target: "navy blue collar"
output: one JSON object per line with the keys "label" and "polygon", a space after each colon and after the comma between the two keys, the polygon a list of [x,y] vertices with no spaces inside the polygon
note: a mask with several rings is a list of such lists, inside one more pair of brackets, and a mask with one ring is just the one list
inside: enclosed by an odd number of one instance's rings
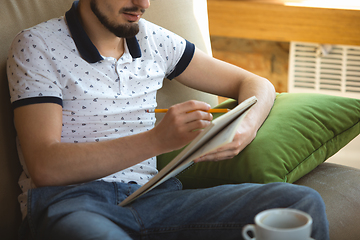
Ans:
{"label": "navy blue collar", "polygon": [[[92,42],[81,25],[80,18],[78,11],[77,12],[78,1],[75,1],[72,6],[72,7],[65,15],[66,19],[70,32],[79,52],[83,59],[90,63],[95,63],[99,61],[103,60],[103,58],[100,54],[98,50]],[[141,51],[136,36],[126,39],[127,46],[132,57],[137,58],[141,57]]]}

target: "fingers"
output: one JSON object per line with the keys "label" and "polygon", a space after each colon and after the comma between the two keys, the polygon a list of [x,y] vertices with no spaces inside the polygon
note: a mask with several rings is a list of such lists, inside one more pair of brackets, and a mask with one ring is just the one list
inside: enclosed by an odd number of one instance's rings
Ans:
{"label": "fingers", "polygon": [[208,104],[207,103],[195,100],[191,100],[183,103],[177,104],[171,107],[171,108],[175,108],[185,113],[187,113],[199,110],[200,111],[206,111],[210,110],[211,106]]}
{"label": "fingers", "polygon": [[186,112],[186,116],[183,121],[188,127],[190,132],[197,129],[201,129],[204,128],[209,125],[213,118],[212,114],[202,111],[193,111],[195,112],[187,113]]}
{"label": "fingers", "polygon": [[161,142],[161,144],[166,151],[170,151],[181,148],[190,142],[200,134],[202,130],[210,124],[213,118],[212,114],[207,112],[211,107],[206,103],[198,101],[189,101],[184,103],[178,104],[171,107],[169,109],[162,120],[154,129],[156,133],[156,139]]}
{"label": "fingers", "polygon": [[230,143],[221,148],[217,149],[217,150],[200,157],[199,159],[194,160],[195,163],[207,161],[220,161],[230,159],[236,156],[240,153],[243,148],[241,144],[241,146],[235,146],[234,142]]}
{"label": "fingers", "polygon": [[178,104],[171,107],[165,117],[168,117],[173,120],[172,125],[173,127],[177,127],[183,131],[190,132],[207,127],[209,125],[213,118],[212,114],[207,112],[211,106],[206,103],[198,101],[189,101],[184,103]]}
{"label": "fingers", "polygon": [[200,120],[204,120],[211,121],[213,116],[209,113],[205,111],[207,111],[212,107],[206,103],[198,101],[192,100],[193,101],[188,101],[184,103],[178,104],[175,105],[169,108],[168,113],[169,115],[173,115],[177,117],[183,117],[186,123],[193,121]]}
{"label": "fingers", "polygon": [[235,136],[232,142],[225,145],[221,147],[214,151],[202,156],[195,160],[194,161],[195,163],[207,161],[220,161],[229,159],[233,158],[239,154],[255,137],[256,136],[251,134],[241,133],[239,130],[235,135]]}

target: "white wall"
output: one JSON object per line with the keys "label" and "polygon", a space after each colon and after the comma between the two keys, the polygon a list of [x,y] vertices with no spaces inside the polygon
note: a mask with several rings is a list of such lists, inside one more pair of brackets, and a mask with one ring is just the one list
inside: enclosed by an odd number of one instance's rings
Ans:
{"label": "white wall", "polygon": [[347,145],[337,153],[330,158],[325,162],[328,162],[335,163],[344,165],[359,168],[360,170],[360,135],[354,139]]}

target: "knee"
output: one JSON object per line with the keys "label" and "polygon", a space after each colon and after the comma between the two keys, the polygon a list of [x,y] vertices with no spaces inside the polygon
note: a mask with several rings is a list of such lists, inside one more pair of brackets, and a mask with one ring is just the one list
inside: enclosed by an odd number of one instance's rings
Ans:
{"label": "knee", "polygon": [[320,194],[315,190],[309,187],[304,186],[294,185],[296,188],[300,189],[298,195],[301,198],[306,202],[312,203],[313,204],[317,204],[321,206],[324,206],[324,202]]}
{"label": "knee", "polygon": [[325,213],[325,204],[320,194],[315,190],[309,187],[291,184],[292,189],[290,190],[289,188],[289,196],[292,200],[292,205],[294,206],[289,206],[311,213],[311,212],[315,212],[318,214],[324,215]]}
{"label": "knee", "polygon": [[319,209],[325,209],[325,205],[323,200],[320,194],[315,190],[309,187],[292,184],[286,183],[272,183],[273,187],[277,190],[273,191],[284,200],[282,201],[288,201],[289,206],[290,205],[297,205],[298,207],[302,206],[308,208],[315,207]]}
{"label": "knee", "polygon": [[101,215],[94,213],[86,211],[78,211],[69,214],[60,219],[48,229],[48,236],[52,237],[48,239],[118,239],[119,236],[123,236],[123,239],[128,239],[127,234],[117,225],[105,217]]}

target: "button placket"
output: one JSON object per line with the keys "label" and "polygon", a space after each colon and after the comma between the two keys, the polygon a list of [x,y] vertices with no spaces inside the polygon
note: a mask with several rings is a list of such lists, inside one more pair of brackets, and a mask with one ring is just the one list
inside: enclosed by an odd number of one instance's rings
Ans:
{"label": "button placket", "polygon": [[132,80],[130,75],[129,72],[130,63],[132,62],[132,58],[130,54],[125,52],[123,56],[117,61],[116,66],[116,72],[118,76],[119,85],[118,83],[119,88],[118,89],[120,94],[123,95],[130,95],[128,87],[128,82]]}
{"label": "button placket", "polygon": [[121,95],[123,95],[127,93],[126,80],[129,76],[128,75],[127,67],[123,64],[117,63],[116,66],[116,73],[118,77],[116,81],[118,82],[118,93]]}

